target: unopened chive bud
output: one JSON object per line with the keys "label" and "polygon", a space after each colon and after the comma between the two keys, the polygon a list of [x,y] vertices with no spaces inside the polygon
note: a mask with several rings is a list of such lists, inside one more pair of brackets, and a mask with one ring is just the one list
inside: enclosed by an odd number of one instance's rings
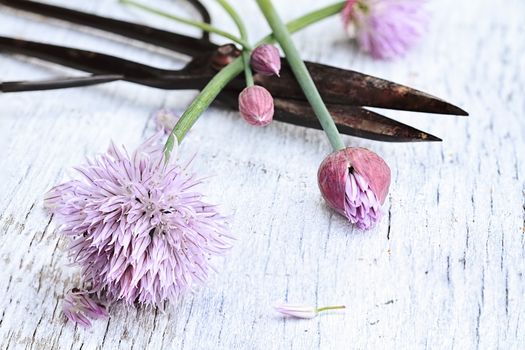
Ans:
{"label": "unopened chive bud", "polygon": [[272,122],[274,113],[274,105],[273,98],[269,92],[263,86],[253,85],[254,86],[247,87],[239,94],[239,111],[244,120],[250,124],[256,126],[266,126]]}
{"label": "unopened chive bud", "polygon": [[275,75],[279,76],[279,74],[281,67],[281,59],[279,51],[275,46],[268,44],[263,44],[254,49],[251,56],[251,65],[254,70],[258,73],[269,76]]}

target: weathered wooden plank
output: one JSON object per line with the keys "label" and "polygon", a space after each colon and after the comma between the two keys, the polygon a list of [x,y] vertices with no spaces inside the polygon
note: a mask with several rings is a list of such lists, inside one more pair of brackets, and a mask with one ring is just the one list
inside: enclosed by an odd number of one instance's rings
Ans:
{"label": "weathered wooden plank", "polygon": [[[354,69],[417,87],[462,105],[472,114],[468,119],[392,112],[388,114],[445,138],[443,144],[384,144],[347,137],[346,143],[372,148],[385,158],[393,170],[393,185],[385,206],[385,218],[376,230],[366,233],[355,230],[326,208],[317,191],[316,170],[330,146],[320,132],[278,123],[260,130],[244,124],[236,114],[212,108],[197,124],[180,151],[184,155],[198,154],[193,168],[201,174],[216,174],[206,187],[210,197],[235,215],[233,228],[239,239],[231,254],[219,264],[221,273],[195,294],[167,308],[166,312],[129,309],[121,305],[112,306],[109,322],[98,322],[87,332],[66,322],[61,314],[61,295],[79,283],[79,269],[69,266],[63,240],[58,237],[56,223],[41,209],[41,196],[47,189],[68,177],[68,169],[107,147],[110,139],[133,147],[153,131],[149,113],[160,105],[184,109],[194,92],[167,92],[121,83],[82,89],[0,96],[0,194],[0,349],[45,348],[95,349],[99,348],[256,349],[281,348],[306,349],[366,348],[521,349],[525,341],[525,263],[525,184],[523,179],[525,155],[525,104],[521,94],[525,87],[523,1],[507,0],[502,2],[441,0],[431,4],[434,15],[426,41],[405,59],[388,62],[377,62],[357,52],[338,32],[339,20],[335,18],[296,36],[305,58]],[[0,13],[0,33],[99,50],[167,67],[180,65],[175,56],[161,50],[154,56],[139,46],[131,48],[114,36],[103,36],[92,30],[75,31],[54,21],[46,23],[36,16],[22,16],[4,8]],[[346,303],[348,310],[307,321],[285,320],[274,314],[270,306],[278,300],[324,304]],[[0,75],[5,80],[47,77],[65,72],[54,66],[1,54]],[[169,29],[174,24],[122,8],[112,1],[74,3],[52,1],[100,13],[147,21]],[[249,20],[254,36],[267,28],[252,2],[238,0],[234,2]],[[292,2],[275,3],[288,19],[300,14],[319,5],[320,1],[304,0],[299,7]],[[215,24],[227,28],[234,28],[224,15],[216,15]],[[215,2],[207,1],[215,13],[221,13]]]}

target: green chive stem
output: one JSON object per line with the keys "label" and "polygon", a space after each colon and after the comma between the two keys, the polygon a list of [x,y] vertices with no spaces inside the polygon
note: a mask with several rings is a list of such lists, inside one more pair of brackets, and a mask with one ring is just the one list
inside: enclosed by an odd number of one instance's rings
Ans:
{"label": "green chive stem", "polygon": [[[202,90],[200,94],[196,97],[188,108],[181,117],[169,136],[164,149],[166,161],[169,159],[176,140],[179,145],[181,143],[186,134],[200,116],[209,106],[224,87],[239,74],[243,71],[243,60],[238,58],[218,72],[214,77]],[[304,15],[293,21],[288,24],[288,30],[291,32],[297,32],[308,26],[338,13],[342,10],[346,2],[342,1],[335,4],[327,6]],[[270,35],[260,40],[258,44],[269,43],[275,42],[273,36]]]}
{"label": "green chive stem", "polygon": [[329,310],[345,309],[347,307],[344,305],[341,305],[337,306],[329,306],[318,308],[317,307],[316,312],[321,312]]}
{"label": "green chive stem", "polygon": [[334,121],[322,99],[319,92],[304,63],[295,45],[287,28],[278,15],[273,5],[271,0],[256,0],[262,12],[273,31],[274,36],[280,45],[284,52],[292,70],[297,80],[320,122],[334,150],[344,149],[345,147]]}
{"label": "green chive stem", "polygon": [[[248,42],[248,34],[244,23],[241,18],[238,14],[236,10],[229,4],[227,0],[216,0],[224,9],[230,16],[236,25],[238,29],[241,38],[244,42]],[[250,58],[251,48],[245,46],[243,49],[242,54],[246,84],[248,86],[253,86],[254,84],[253,74],[250,65]]]}
{"label": "green chive stem", "polygon": [[217,34],[226,38],[240,45],[244,48],[250,48],[249,43],[227,32],[206,23],[185,18],[172,14],[166,12],[149,6],[133,0],[119,0],[120,3],[136,7],[148,12],[167,18],[171,19],[178,22],[195,27],[208,32]]}

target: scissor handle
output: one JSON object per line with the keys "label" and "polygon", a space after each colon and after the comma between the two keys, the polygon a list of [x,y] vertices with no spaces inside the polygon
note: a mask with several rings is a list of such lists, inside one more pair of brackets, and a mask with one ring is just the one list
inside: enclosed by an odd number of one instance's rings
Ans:
{"label": "scissor handle", "polygon": [[38,58],[51,62],[97,75],[120,75],[123,80],[143,85],[164,89],[201,89],[214,75],[204,67],[199,70],[195,69],[167,70],[154,67],[128,60],[96,52],[12,38],[0,36],[0,50]]}
{"label": "scissor handle", "polygon": [[[22,0],[0,0],[0,4],[41,15],[59,19],[78,24],[113,33],[172,50],[193,57],[199,56],[206,52],[212,52],[218,47],[209,40],[209,36],[205,35],[201,38],[195,38],[150,27],[143,25],[86,13],[57,6],[32,1]],[[204,21],[209,21],[210,17],[205,8],[197,0],[190,0],[200,13]]]}
{"label": "scissor handle", "polygon": [[[202,22],[209,24],[211,24],[211,16],[209,12],[205,6],[198,0],[187,0],[199,13],[201,17]],[[201,38],[204,40],[210,41],[210,33],[206,31],[205,32],[203,29]]]}
{"label": "scissor handle", "polygon": [[5,93],[19,92],[38,91],[50,90],[97,85],[115,81],[122,80],[123,76],[111,74],[106,74],[102,75],[93,75],[74,77],[70,77],[32,81],[20,81],[0,82],[0,92]]}

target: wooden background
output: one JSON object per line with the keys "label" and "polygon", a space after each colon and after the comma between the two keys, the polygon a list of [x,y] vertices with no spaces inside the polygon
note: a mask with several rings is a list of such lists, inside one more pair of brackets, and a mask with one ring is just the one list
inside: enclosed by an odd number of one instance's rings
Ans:
{"label": "wooden background", "polygon": [[[182,155],[198,154],[193,168],[200,173],[214,175],[205,187],[209,197],[235,216],[233,230],[239,239],[231,253],[220,264],[220,273],[204,288],[162,312],[111,306],[111,318],[85,330],[66,322],[60,311],[63,293],[79,284],[79,268],[70,266],[56,224],[42,208],[42,195],[52,186],[69,178],[72,166],[83,162],[85,156],[105,151],[111,139],[132,149],[154,131],[149,114],[163,105],[182,111],[196,93],[161,91],[125,83],[58,91],[0,95],[0,349],[98,349],[285,349],[523,349],[525,345],[525,235],[524,231],[525,69],[525,3],[521,0],[436,0],[428,3],[434,15],[423,43],[403,59],[386,62],[372,60],[347,41],[336,17],[294,36],[304,58],[372,74],[419,88],[458,104],[471,113],[469,118],[396,112],[386,114],[445,138],[443,143],[389,144],[345,137],[347,145],[369,147],[384,157],[393,170],[393,180],[382,223],[373,231],[361,233],[325,207],[317,188],[316,169],[330,149],[323,133],[277,122],[264,129],[250,127],[234,113],[212,107],[196,125],[182,147]],[[165,67],[179,67],[184,61],[168,52],[125,42],[121,38],[0,7],[0,34],[97,50]],[[4,80],[32,79],[71,74],[67,70],[35,60],[0,53],[0,78]],[[179,26],[121,6],[114,0],[55,2],[96,13],[172,28]],[[273,303],[280,300],[322,305],[346,304],[349,309],[308,320],[284,320],[272,310]],[[269,31],[252,1],[233,1],[248,22],[253,40]],[[292,19],[329,1],[275,1],[284,18]],[[232,25],[212,0],[208,0],[218,26],[234,30]],[[196,14],[182,4],[158,0],[150,2],[191,16]]]}

